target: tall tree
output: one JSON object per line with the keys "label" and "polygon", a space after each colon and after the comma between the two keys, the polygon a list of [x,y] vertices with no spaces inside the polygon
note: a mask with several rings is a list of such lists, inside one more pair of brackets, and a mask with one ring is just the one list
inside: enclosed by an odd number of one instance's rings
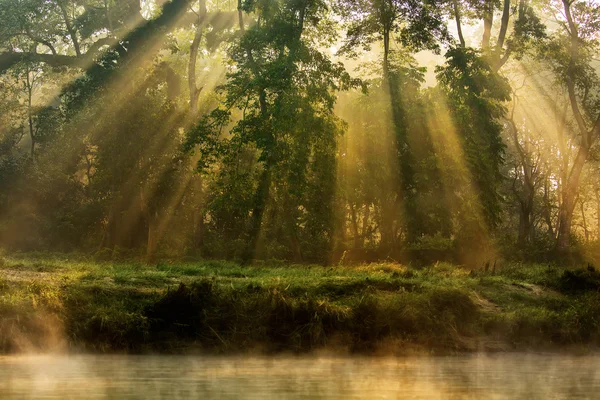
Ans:
{"label": "tall tree", "polygon": [[[469,47],[480,48],[494,71],[498,72],[511,57],[519,58],[539,39],[545,36],[545,27],[529,0],[518,0],[518,2],[507,0],[498,1],[494,0],[475,1],[471,0],[464,1],[452,0],[448,5],[450,15],[454,17],[460,47],[467,47],[462,28],[465,21],[478,20],[483,22],[483,31],[480,46],[473,44]],[[498,34],[493,44],[492,35],[497,11],[502,12],[497,26]]]}
{"label": "tall tree", "polygon": [[[401,0],[366,0],[362,1],[340,0],[336,3],[338,10],[345,22],[347,29],[345,41],[339,53],[356,58],[361,51],[370,50],[373,43],[380,43],[383,48],[381,55],[381,85],[371,89],[385,93],[388,98],[388,104],[383,106],[390,113],[382,112],[390,121],[396,153],[396,161],[399,166],[399,184],[395,186],[397,201],[404,209],[404,217],[406,221],[408,240],[412,241],[417,238],[420,224],[419,210],[416,204],[416,182],[414,166],[415,162],[408,130],[406,103],[407,94],[402,92],[405,76],[405,52],[429,49],[438,52],[441,45],[448,37],[441,9],[435,1],[420,2]],[[400,53],[392,50],[395,42],[404,48]]]}
{"label": "tall tree", "polygon": [[560,22],[558,30],[549,40],[542,55],[550,64],[556,77],[557,82],[567,93],[570,114],[563,117],[572,119],[573,125],[566,122],[562,125],[577,142],[576,154],[571,164],[566,165],[562,172],[557,243],[557,249],[562,252],[569,250],[573,219],[582,173],[594,145],[596,145],[600,136],[600,78],[592,63],[600,45],[600,10],[593,1],[573,1],[563,0],[556,8],[556,17]]}
{"label": "tall tree", "polygon": [[454,125],[459,133],[466,161],[479,197],[482,212],[489,227],[495,226],[499,220],[501,203],[498,185],[502,178],[500,170],[504,154],[504,144],[501,137],[502,127],[499,120],[507,112],[504,103],[510,99],[510,87],[506,79],[497,74],[487,61],[476,50],[458,47],[450,50],[446,55],[446,64],[438,68],[438,80],[448,100]]}
{"label": "tall tree", "polygon": [[[230,136],[225,142],[232,150],[249,143],[257,147],[262,168],[255,190],[252,210],[247,229],[248,239],[247,248],[243,257],[247,262],[253,259],[259,242],[262,225],[275,174],[289,160],[293,160],[297,155],[286,157],[291,141],[296,143],[291,151],[304,153],[305,161],[319,162],[320,154],[317,144],[319,140],[324,140],[322,151],[331,147],[331,140],[339,131],[338,123],[332,112],[335,101],[334,91],[356,84],[345,71],[342,65],[331,62],[316,46],[320,43],[332,43],[333,37],[327,33],[328,10],[324,2],[313,0],[284,1],[269,0],[260,2],[244,3],[242,11],[256,13],[256,22],[247,29],[240,18],[240,29],[244,34],[232,49],[230,55],[237,68],[228,75],[228,82],[220,89],[225,96],[223,106],[216,109],[203,119],[188,137],[188,148],[199,145],[201,149],[214,150],[219,142],[223,143],[221,131],[233,122],[233,126],[228,129]],[[302,180],[308,172],[305,164],[297,173]],[[233,115],[232,110],[238,110],[241,115]]]}

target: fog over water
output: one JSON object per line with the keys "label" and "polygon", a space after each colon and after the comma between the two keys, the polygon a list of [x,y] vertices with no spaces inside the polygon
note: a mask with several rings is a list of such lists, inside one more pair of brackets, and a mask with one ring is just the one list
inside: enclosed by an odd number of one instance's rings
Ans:
{"label": "fog over water", "polygon": [[600,355],[582,356],[523,354],[500,354],[445,357],[378,358],[356,357],[220,357],[186,356],[0,356],[0,399],[55,398],[60,399],[289,399],[597,399],[600,395]]}

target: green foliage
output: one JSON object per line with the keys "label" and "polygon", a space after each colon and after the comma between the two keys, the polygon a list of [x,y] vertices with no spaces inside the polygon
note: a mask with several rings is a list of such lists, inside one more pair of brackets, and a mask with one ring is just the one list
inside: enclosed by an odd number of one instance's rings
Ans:
{"label": "green foliage", "polygon": [[540,43],[539,42],[547,37],[546,28],[539,15],[535,12],[533,8],[522,3],[519,6],[518,16],[514,22],[514,29],[513,33],[508,40],[508,44],[517,59],[522,59],[528,53],[535,52]]}
{"label": "green foliage", "polygon": [[505,146],[501,138],[502,126],[499,121],[506,111],[503,103],[510,99],[510,87],[507,80],[496,73],[481,55],[473,49],[455,48],[446,53],[446,65],[437,68],[437,76],[443,91],[448,97],[453,120],[462,142],[465,159],[470,171],[488,225],[492,227],[498,223],[501,209],[501,200],[497,188],[502,178],[500,170],[503,160]]}
{"label": "green foliage", "polygon": [[[209,204],[217,216],[222,212],[214,207],[223,207],[226,214],[213,222],[217,224],[225,223],[230,216],[236,218],[235,227],[238,234],[244,232],[243,225],[247,224],[248,245],[254,249],[259,232],[265,218],[275,230],[263,233],[265,240],[285,240],[292,243],[288,248],[294,256],[314,260],[325,258],[332,237],[333,190],[335,183],[335,150],[336,138],[342,131],[341,121],[332,114],[336,91],[356,86],[358,81],[351,79],[342,64],[333,62],[315,47],[310,38],[322,32],[322,20],[328,17],[324,3],[308,1],[296,3],[271,1],[260,3],[244,3],[245,10],[258,12],[259,21],[249,29],[230,50],[230,58],[237,68],[228,74],[227,82],[219,88],[223,98],[223,104],[206,115],[189,133],[185,148],[200,151],[199,168],[204,170],[219,161],[224,165],[214,187],[227,198],[216,198]],[[258,179],[252,199],[249,190],[252,186],[246,183],[254,174]],[[305,242],[314,247],[307,254],[301,250]],[[240,194],[233,204],[229,199],[233,191]],[[244,217],[251,209],[252,217],[246,222]],[[251,155],[254,148],[257,154],[256,160]],[[235,178],[228,173],[235,169]],[[226,191],[217,188],[228,187]]]}
{"label": "green foliage", "polygon": [[436,51],[440,50],[440,41],[448,40],[448,33],[438,6],[433,2],[427,1],[423,2],[403,1],[382,1],[378,0],[352,1],[340,0],[335,3],[336,9],[346,21],[347,29],[346,41],[340,52],[352,56],[356,56],[360,50],[369,51],[373,43],[384,39],[388,34],[395,34],[402,46],[413,50],[430,49]]}
{"label": "green foliage", "polygon": [[292,265],[266,266],[241,266],[228,262],[165,263],[150,265],[131,263],[101,263],[86,261],[77,256],[68,258],[39,255],[31,258],[7,256],[2,268],[4,279],[0,288],[0,327],[0,350],[19,351],[19,343],[28,343],[34,348],[46,348],[51,345],[52,332],[42,320],[61,328],[70,347],[91,351],[158,351],[179,352],[194,347],[205,351],[234,352],[258,347],[268,351],[304,352],[330,346],[357,352],[376,352],[380,346],[395,354],[417,346],[441,352],[487,348],[538,349],[567,344],[595,344],[600,310],[596,290],[556,292],[569,270],[538,265],[511,266],[494,274],[481,272],[475,276],[451,264],[438,264],[422,269],[411,269],[395,264],[331,268]]}
{"label": "green foliage", "polygon": [[545,38],[537,49],[537,57],[550,65],[557,83],[561,86],[566,86],[568,82],[573,82],[575,89],[582,100],[582,106],[588,118],[600,112],[600,79],[597,69],[594,64],[594,60],[600,48],[600,40],[597,35],[600,25],[598,21],[598,7],[587,1],[573,3],[571,9],[572,17],[578,27],[576,40],[574,42],[569,30],[559,30]]}
{"label": "green foliage", "polygon": [[[578,127],[591,136],[584,157],[598,158],[594,126],[600,106],[594,57],[598,49],[598,10],[590,0],[548,5],[492,1],[420,2],[397,0],[244,0],[238,4],[184,0],[150,2],[103,0],[0,0],[0,213],[0,245],[13,249],[82,250],[105,260],[145,256],[150,260],[183,256],[331,263],[387,259],[424,264],[438,260],[482,264],[502,254],[511,259],[552,260],[559,225],[556,207],[564,207],[564,169],[574,163],[578,139],[565,134],[565,144],[556,145],[548,137],[532,138],[537,119],[506,111],[518,79],[535,80],[536,91],[565,128]],[[590,220],[596,218],[593,171],[586,160],[583,176],[586,188],[570,190],[583,207],[566,234],[583,258],[598,230]],[[462,25],[483,22],[484,32],[498,38],[482,38],[481,50],[473,39],[459,45],[447,25],[462,21]],[[423,51],[445,52],[444,64],[436,68],[436,82],[421,63]],[[569,92],[582,112],[552,104],[548,88]],[[566,13],[564,23],[545,27],[543,22],[568,6],[577,31],[574,37]],[[528,216],[520,201],[527,190],[534,195]],[[528,166],[538,172],[532,189],[526,183]],[[553,73],[555,86],[543,80],[537,69]],[[359,62],[360,80],[345,69]],[[516,236],[517,224],[528,234]]]}

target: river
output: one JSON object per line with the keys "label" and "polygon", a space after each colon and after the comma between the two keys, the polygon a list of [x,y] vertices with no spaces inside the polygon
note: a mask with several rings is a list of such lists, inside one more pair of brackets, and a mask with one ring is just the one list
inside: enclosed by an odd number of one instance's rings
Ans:
{"label": "river", "polygon": [[577,356],[509,353],[505,354],[434,357],[378,358],[360,357],[243,357],[80,355],[0,356],[0,399],[188,399],[461,399],[600,399],[600,355]]}

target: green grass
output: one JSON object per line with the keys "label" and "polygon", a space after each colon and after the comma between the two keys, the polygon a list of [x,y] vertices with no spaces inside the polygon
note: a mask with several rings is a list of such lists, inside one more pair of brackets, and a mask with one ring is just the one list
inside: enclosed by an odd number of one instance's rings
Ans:
{"label": "green grass", "polygon": [[510,265],[494,273],[471,271],[446,263],[438,263],[427,268],[415,269],[396,264],[378,264],[331,267],[283,264],[244,266],[221,261],[165,262],[149,265],[137,262],[97,262],[81,255],[7,255],[0,259],[0,352],[48,349],[58,346],[87,351],[176,352],[197,349],[214,352],[241,352],[257,349],[265,351],[308,351],[321,348],[358,352],[388,351],[401,353],[415,348],[433,352],[554,348],[574,345],[595,347],[600,343],[598,328],[600,324],[600,279],[595,271],[570,271],[544,265]]}

